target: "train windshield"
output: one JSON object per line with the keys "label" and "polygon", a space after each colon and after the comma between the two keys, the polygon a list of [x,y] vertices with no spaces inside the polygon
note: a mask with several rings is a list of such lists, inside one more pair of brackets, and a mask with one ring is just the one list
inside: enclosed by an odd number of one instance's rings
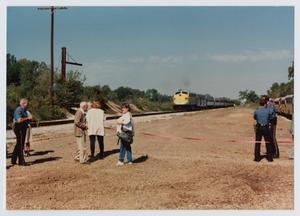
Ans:
{"label": "train windshield", "polygon": [[180,94],[188,94],[188,92],[184,91],[179,91],[175,93],[175,95]]}

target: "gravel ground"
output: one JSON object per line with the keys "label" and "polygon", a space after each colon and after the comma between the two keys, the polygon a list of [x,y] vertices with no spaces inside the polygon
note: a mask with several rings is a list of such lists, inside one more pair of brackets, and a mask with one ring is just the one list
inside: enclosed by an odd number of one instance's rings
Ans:
{"label": "gravel ground", "polygon": [[[72,156],[76,149],[71,125],[64,125],[38,128],[34,128],[34,142],[32,146],[32,156],[24,158],[31,165],[24,167],[11,165],[8,158],[6,171],[7,188],[6,206],[8,210],[23,209],[170,209],[294,209],[294,162],[287,158],[292,145],[288,130],[290,122],[280,117],[278,120],[277,137],[281,154],[280,158],[271,163],[264,160],[258,163],[253,161],[254,138],[252,112],[248,109],[230,109],[209,110],[201,112],[163,116],[152,116],[137,118],[135,143],[132,144],[134,161],[133,165],[126,165],[122,167],[115,167],[118,159],[119,146],[113,129],[106,129],[105,144],[106,157],[102,160],[98,160],[88,165],[80,165],[73,160]],[[8,143],[12,143],[13,133],[7,131]],[[108,121],[105,126],[110,127],[114,125],[115,121]],[[14,145],[9,145],[10,154]],[[262,153],[266,150],[262,144]]]}

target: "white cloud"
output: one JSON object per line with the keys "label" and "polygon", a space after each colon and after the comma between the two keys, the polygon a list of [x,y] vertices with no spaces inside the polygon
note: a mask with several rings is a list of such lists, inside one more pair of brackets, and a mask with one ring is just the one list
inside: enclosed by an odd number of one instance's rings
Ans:
{"label": "white cloud", "polygon": [[173,64],[177,63],[182,62],[182,57],[179,57],[170,55],[168,56],[157,56],[139,57],[130,57],[126,59],[123,60],[126,61],[122,63],[126,63],[141,64],[141,63],[148,64]]}
{"label": "white cloud", "polygon": [[144,63],[145,59],[141,57],[131,57],[133,58],[129,58],[128,61],[130,63],[136,64],[143,63]]}
{"label": "white cloud", "polygon": [[113,64],[121,62],[120,61],[120,59],[116,58],[107,58],[103,60],[104,63],[111,64],[112,63]]}
{"label": "white cloud", "polygon": [[164,55],[154,55],[152,56],[131,56],[123,58],[115,57],[99,59],[98,61],[91,62],[85,63],[85,70],[90,71],[95,71],[112,70],[113,67],[115,71],[115,69],[118,68],[122,68],[135,67],[135,65],[141,66],[141,65],[146,68],[150,67],[153,69],[152,67],[162,66],[167,67],[172,67],[176,66],[176,65],[186,61],[195,61],[198,59],[197,55],[186,56],[184,57],[180,56],[168,55],[162,56]]}
{"label": "white cloud", "polygon": [[229,63],[243,62],[247,61],[252,62],[264,61],[269,60],[273,61],[274,60],[279,60],[288,59],[292,58],[292,54],[290,50],[287,50],[284,49],[280,50],[256,50],[258,51],[250,50],[244,50],[244,51],[240,53],[230,54],[229,53],[217,54],[209,55],[209,59],[213,60],[213,61]]}
{"label": "white cloud", "polygon": [[182,58],[181,57],[171,56],[150,56],[147,60],[148,63],[161,64],[178,63],[182,61]]}

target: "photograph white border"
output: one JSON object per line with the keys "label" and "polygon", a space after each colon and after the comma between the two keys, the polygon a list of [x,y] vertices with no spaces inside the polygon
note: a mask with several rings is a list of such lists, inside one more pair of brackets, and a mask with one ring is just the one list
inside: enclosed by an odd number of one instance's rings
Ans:
{"label": "photograph white border", "polygon": [[297,72],[299,61],[297,57],[299,54],[299,42],[300,36],[299,31],[300,23],[300,6],[299,1],[293,0],[232,0],[174,0],[134,0],[104,0],[100,1],[94,0],[10,0],[1,0],[0,3],[0,64],[1,69],[0,78],[0,100],[3,105],[0,108],[1,117],[0,132],[1,143],[0,154],[1,154],[0,161],[1,165],[0,178],[0,200],[1,206],[0,215],[30,215],[34,214],[53,215],[82,215],[83,213],[89,215],[133,215],[131,214],[155,215],[159,214],[166,215],[180,215],[184,214],[195,215],[279,215],[300,215],[299,206],[299,183],[296,181],[300,179],[299,172],[299,158],[300,148],[295,144],[299,142],[298,134],[300,125],[299,108],[300,99],[299,97],[300,87],[298,84],[298,74],[296,71],[294,78],[294,107],[295,112],[294,119],[295,123],[294,130],[295,128],[294,146],[295,150],[294,169],[294,186],[295,190],[294,199],[294,210],[270,210],[263,211],[257,210],[253,211],[241,210],[231,210],[227,211],[219,210],[194,210],[180,211],[176,210],[158,211],[147,210],[143,211],[105,211],[101,210],[97,211],[11,211],[6,210],[6,155],[5,147],[6,139],[6,125],[4,124],[6,117],[6,33],[7,15],[6,11],[8,6],[48,6],[52,5],[61,6],[294,6],[295,17],[294,18],[294,67]]}

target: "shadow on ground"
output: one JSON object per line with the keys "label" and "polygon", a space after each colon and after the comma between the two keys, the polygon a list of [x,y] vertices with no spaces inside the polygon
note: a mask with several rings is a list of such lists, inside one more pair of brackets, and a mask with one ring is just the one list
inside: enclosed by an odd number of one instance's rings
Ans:
{"label": "shadow on ground", "polygon": [[33,165],[47,162],[54,161],[61,159],[63,158],[61,157],[49,157],[47,158],[37,159],[33,161],[29,162],[28,161],[28,165]]}
{"label": "shadow on ground", "polygon": [[39,156],[44,155],[49,153],[53,153],[55,151],[51,150],[47,150],[45,151],[38,151],[31,154],[29,155],[34,156]]}
{"label": "shadow on ground", "polygon": [[[25,165],[20,165],[23,166],[29,166],[33,165],[47,162],[54,161],[61,159],[63,157],[49,157],[47,158],[37,159],[33,161],[26,162]],[[6,168],[7,170],[14,166],[19,166],[17,165],[11,165],[13,164],[6,166]]]}
{"label": "shadow on ground", "polygon": [[98,160],[101,160],[105,158],[110,156],[111,155],[119,153],[121,151],[118,149],[112,149],[114,150],[105,151],[103,156],[102,158],[99,152],[96,156],[96,157],[89,159],[89,162],[92,163]]}
{"label": "shadow on ground", "polygon": [[[41,151],[34,152],[35,151],[33,149],[29,150],[30,154],[31,152],[30,157],[31,156],[38,156],[45,155],[49,153],[53,153],[55,151],[51,150]],[[6,158],[9,159],[12,157],[12,153],[7,153]],[[26,154],[23,155],[26,156]],[[32,152],[33,152],[35,153],[31,153]]]}
{"label": "shadow on ground", "polygon": [[111,155],[116,154],[120,152],[120,149],[112,149],[114,150],[105,151],[104,154],[104,158],[105,158]]}
{"label": "shadow on ground", "polygon": [[145,155],[143,155],[133,160],[133,163],[140,163],[144,162],[149,158],[147,154]]}

